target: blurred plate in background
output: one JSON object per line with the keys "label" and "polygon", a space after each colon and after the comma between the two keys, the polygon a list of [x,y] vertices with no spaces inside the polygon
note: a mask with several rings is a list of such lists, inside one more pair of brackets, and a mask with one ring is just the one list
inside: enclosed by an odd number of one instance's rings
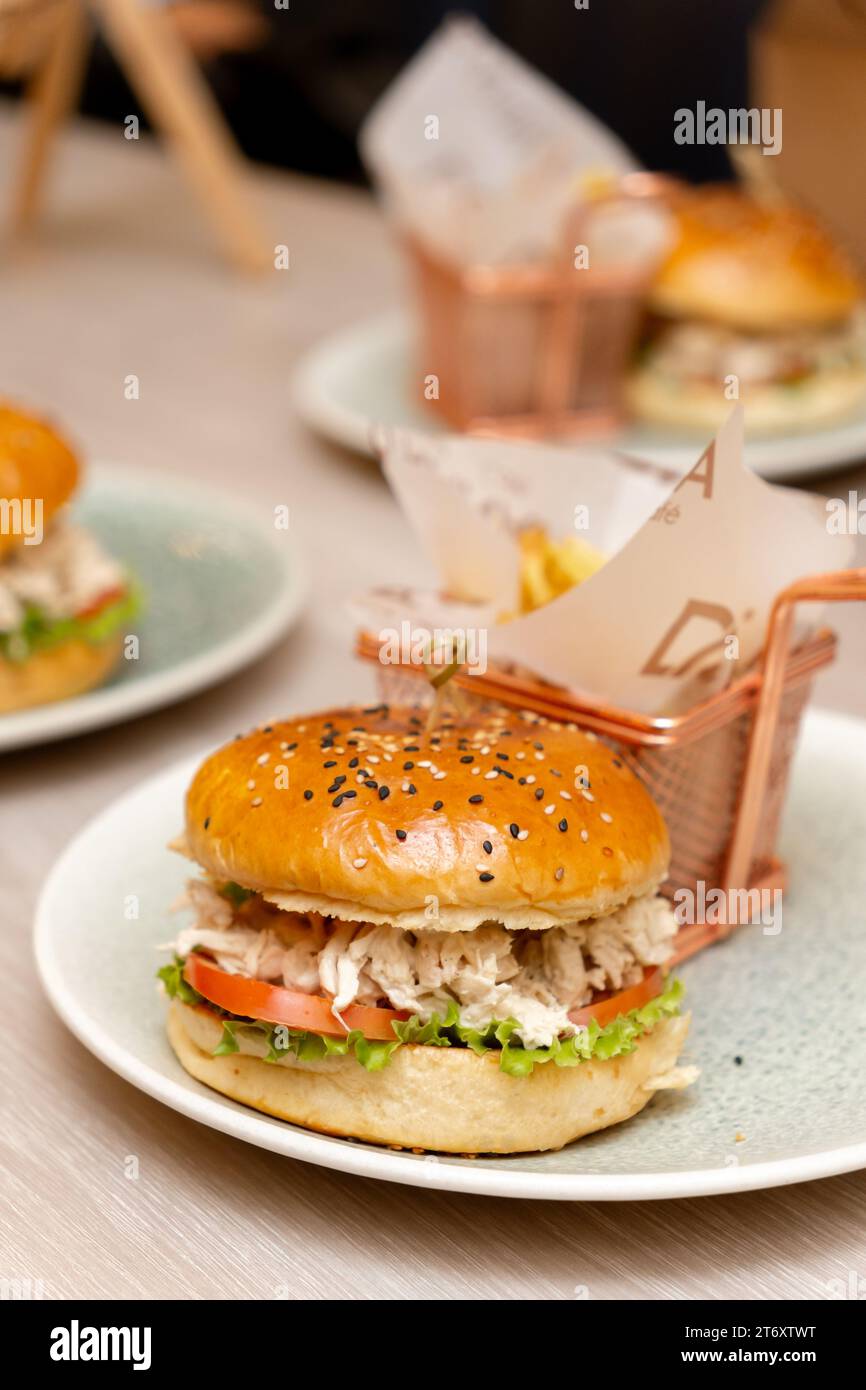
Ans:
{"label": "blurred plate in background", "polygon": [[[316,345],[301,362],[292,384],[293,405],[310,428],[352,451],[374,456],[370,435],[377,424],[437,432],[443,428],[431,411],[422,405],[419,386],[412,387],[414,348],[410,322],[404,314],[392,313],[335,333]],[[866,458],[866,404],[857,413],[820,431],[747,439],[746,460],[755,471],[769,479],[791,479],[831,471]],[[684,472],[698,460],[709,437],[637,426],[603,441],[606,446]]]}
{"label": "blurred plate in background", "polygon": [[107,684],[77,697],[0,716],[0,751],[66,737],[115,723],[179,700],[238,671],[265,653],[293,625],[303,604],[305,585],[295,547],[286,532],[274,529],[272,511],[212,490],[208,484],[178,479],[171,475],[122,469],[96,468],[88,471],[85,485],[70,514],[98,535],[108,551],[126,565],[142,589],[144,608],[131,625],[140,639],[140,658],[122,662]]}

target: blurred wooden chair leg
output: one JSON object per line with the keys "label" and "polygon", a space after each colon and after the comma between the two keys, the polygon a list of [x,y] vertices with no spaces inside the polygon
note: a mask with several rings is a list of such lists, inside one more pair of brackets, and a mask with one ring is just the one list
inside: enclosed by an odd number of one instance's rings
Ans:
{"label": "blurred wooden chair leg", "polygon": [[38,213],[52,144],[58,130],[77,101],[88,43],[88,20],[82,0],[66,0],[56,18],[56,27],[49,47],[31,80],[26,106],[26,125],[22,161],[13,187],[11,207],[11,224],[15,233],[25,233],[31,229]]}
{"label": "blurred wooden chair leg", "polygon": [[135,0],[91,0],[111,45],[154,124],[170,142],[213,221],[228,256],[241,268],[260,270],[273,263],[273,247],[248,206],[242,160],[221,113],[193,57],[160,12]]}

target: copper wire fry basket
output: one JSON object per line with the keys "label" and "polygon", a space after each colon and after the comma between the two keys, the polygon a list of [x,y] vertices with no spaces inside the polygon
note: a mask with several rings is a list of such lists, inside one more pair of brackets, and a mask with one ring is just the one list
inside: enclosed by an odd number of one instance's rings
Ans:
{"label": "copper wire fry basket", "polygon": [[[476,699],[531,711],[596,734],[615,747],[650,789],[668,824],[672,846],[671,870],[663,891],[671,898],[678,889],[737,891],[784,888],[785,869],[774,853],[795,745],[816,672],[833,661],[837,642],[832,631],[823,627],[796,645],[791,644],[796,606],[801,603],[866,600],[866,569],[852,569],[801,579],[778,594],[770,616],[763,659],[756,668],[679,716],[653,717],[609,705],[523,675],[491,667],[483,674],[457,673],[455,684]],[[380,665],[382,696],[392,701],[433,699],[422,665]],[[732,926],[697,922],[680,928],[676,960],[683,959],[731,932]],[[380,645],[375,635],[364,631],[358,638],[358,655],[378,662]]]}
{"label": "copper wire fry basket", "polygon": [[461,268],[429,252],[413,239],[405,239],[419,311],[419,358],[424,373],[437,377],[439,394],[427,402],[451,428],[476,434],[571,437],[597,435],[615,430],[622,421],[622,384],[639,328],[644,294],[657,264],[649,257],[639,266],[575,267],[575,249],[584,244],[588,217],[604,203],[662,202],[670,196],[672,181],[648,173],[627,174],[605,195],[575,209],[563,229],[561,253],[546,263]]}

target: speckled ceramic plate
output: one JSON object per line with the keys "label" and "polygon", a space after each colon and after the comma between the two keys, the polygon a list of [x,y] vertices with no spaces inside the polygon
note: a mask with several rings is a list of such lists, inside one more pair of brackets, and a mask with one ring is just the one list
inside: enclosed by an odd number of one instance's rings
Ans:
{"label": "speckled ceramic plate", "polygon": [[[58,1014],[89,1049],[128,1081],[186,1115],[269,1150],[349,1172],[422,1186],[494,1195],[560,1199],[644,1199],[726,1192],[797,1182],[866,1166],[866,1029],[862,1026],[866,979],[866,854],[866,724],[836,716],[810,717],[797,761],[781,847],[792,871],[779,934],[743,926],[729,941],[702,954],[681,968],[694,1018],[686,1060],[700,1065],[702,1077],[688,1092],[660,1094],[636,1119],[552,1154],[474,1159],[424,1157],[317,1135],[253,1112],[207,1089],[183,1072],[163,1033],[165,1006],[154,981],[158,944],[174,935],[166,912],[189,869],[163,847],[180,825],[182,797],[196,763],[177,765],[110,806],[73,841],[52,871],[38,906],[35,949],[41,978]],[[131,893],[139,895],[140,921],[125,921],[120,907]]]}
{"label": "speckled ceramic plate", "polygon": [[[404,314],[391,314],[350,327],[319,342],[300,364],[292,384],[295,409],[311,428],[352,451],[373,455],[372,438],[375,425],[395,426],[433,432],[441,428],[432,412],[422,404],[411,380],[413,349],[410,324]],[[829,471],[866,458],[866,405],[839,422],[815,431],[746,439],[746,460],[760,475],[772,479],[787,479]],[[708,441],[705,434],[633,426],[606,442],[612,448],[683,472],[694,465]]]}
{"label": "speckled ceramic plate", "polygon": [[141,642],[139,659],[121,662],[107,684],[80,697],[0,716],[0,751],[66,737],[127,719],[187,696],[234,673],[266,652],[298,617],[306,590],[301,566],[289,533],[275,529],[271,510],[167,474],[94,467],[71,513],[101,538],[107,548],[127,566],[142,588],[144,607],[132,625]]}

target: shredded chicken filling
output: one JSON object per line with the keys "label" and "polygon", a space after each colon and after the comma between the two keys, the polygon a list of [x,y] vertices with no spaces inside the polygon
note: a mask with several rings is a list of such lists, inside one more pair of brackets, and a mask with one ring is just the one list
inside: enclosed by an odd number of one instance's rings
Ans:
{"label": "shredded chicken filling", "polygon": [[387,1006],[419,1015],[425,1021],[456,1003],[463,1025],[481,1030],[494,1019],[516,1018],[525,1047],[544,1047],[576,1029],[569,1014],[589,1002],[596,992],[628,988],[642,979],[645,967],[662,965],[671,957],[676,925],[671,907],[663,898],[650,896],[637,899],[610,915],[539,931],[511,931],[491,921],[470,932],[410,931],[278,910],[256,895],[236,907],[210,880],[191,880],[179,905],[193,910],[195,921],[180,932],[172,948],[183,959],[196,947],[209,953],[223,970],[329,998],[336,1016],[351,1003]]}
{"label": "shredded chicken filling", "polygon": [[104,551],[97,539],[86,530],[61,520],[53,522],[39,545],[19,545],[0,564],[0,632],[14,632],[22,625],[29,607],[36,606],[50,619],[74,617],[103,594],[121,584],[124,577],[122,567]]}

